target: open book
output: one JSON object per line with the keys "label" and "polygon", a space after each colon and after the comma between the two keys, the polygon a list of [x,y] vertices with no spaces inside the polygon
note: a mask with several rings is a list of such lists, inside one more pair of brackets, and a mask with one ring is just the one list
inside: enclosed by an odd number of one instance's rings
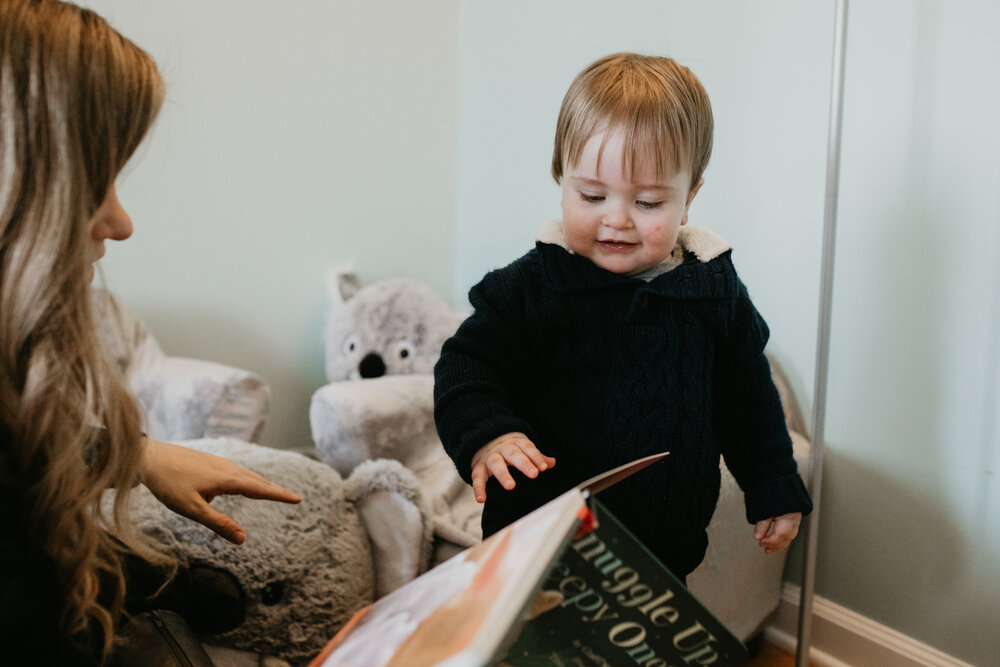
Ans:
{"label": "open book", "polygon": [[664,457],[663,453],[637,460],[582,483],[480,543],[457,555],[358,612],[311,663],[309,667],[456,667],[569,665],[666,667],[670,665],[737,665],[746,659],[746,650],[628,530],[592,495]]}

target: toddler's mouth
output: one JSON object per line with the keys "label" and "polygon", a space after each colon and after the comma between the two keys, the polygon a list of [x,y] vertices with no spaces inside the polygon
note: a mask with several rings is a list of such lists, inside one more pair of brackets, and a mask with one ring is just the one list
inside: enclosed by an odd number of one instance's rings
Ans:
{"label": "toddler's mouth", "polygon": [[639,244],[612,240],[607,240],[605,241],[599,241],[599,244],[606,249],[613,252],[624,252],[630,250]]}

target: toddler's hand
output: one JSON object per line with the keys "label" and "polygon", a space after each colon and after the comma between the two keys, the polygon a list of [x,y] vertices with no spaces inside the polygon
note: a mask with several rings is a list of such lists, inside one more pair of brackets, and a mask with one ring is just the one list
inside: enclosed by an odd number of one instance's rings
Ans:
{"label": "toddler's hand", "polygon": [[515,432],[503,435],[486,444],[473,456],[471,479],[476,500],[481,503],[486,499],[486,483],[490,476],[495,476],[500,484],[507,490],[513,489],[516,483],[508,470],[508,465],[512,465],[529,478],[536,478],[539,472],[555,466],[555,459],[542,454],[530,440],[523,433]]}
{"label": "toddler's hand", "polygon": [[791,513],[756,522],[754,532],[754,538],[765,550],[765,554],[772,554],[788,546],[797,534],[802,517],[802,513]]}

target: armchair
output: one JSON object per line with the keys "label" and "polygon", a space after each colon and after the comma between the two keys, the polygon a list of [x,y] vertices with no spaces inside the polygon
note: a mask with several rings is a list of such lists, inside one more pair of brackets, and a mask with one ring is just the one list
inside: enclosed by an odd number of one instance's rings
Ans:
{"label": "armchair", "polygon": [[113,361],[122,372],[147,414],[147,433],[152,439],[174,441],[227,436],[256,443],[265,425],[270,395],[269,389],[262,378],[252,372],[213,362],[167,355],[144,325],[108,290],[93,288],[92,293],[94,315],[102,338]]}

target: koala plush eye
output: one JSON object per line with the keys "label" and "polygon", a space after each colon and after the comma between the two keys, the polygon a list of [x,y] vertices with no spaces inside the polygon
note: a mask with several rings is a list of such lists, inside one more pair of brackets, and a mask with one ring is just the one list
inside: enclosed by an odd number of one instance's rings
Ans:
{"label": "koala plush eye", "polygon": [[408,341],[401,341],[396,344],[396,358],[402,361],[406,361],[412,359],[415,355],[415,346]]}
{"label": "koala plush eye", "polygon": [[352,355],[357,353],[360,346],[360,342],[358,336],[353,334],[346,338],[343,344],[343,354]]}
{"label": "koala plush eye", "polygon": [[280,602],[284,596],[284,581],[272,581],[265,585],[261,591],[261,603],[267,606],[272,606]]}

